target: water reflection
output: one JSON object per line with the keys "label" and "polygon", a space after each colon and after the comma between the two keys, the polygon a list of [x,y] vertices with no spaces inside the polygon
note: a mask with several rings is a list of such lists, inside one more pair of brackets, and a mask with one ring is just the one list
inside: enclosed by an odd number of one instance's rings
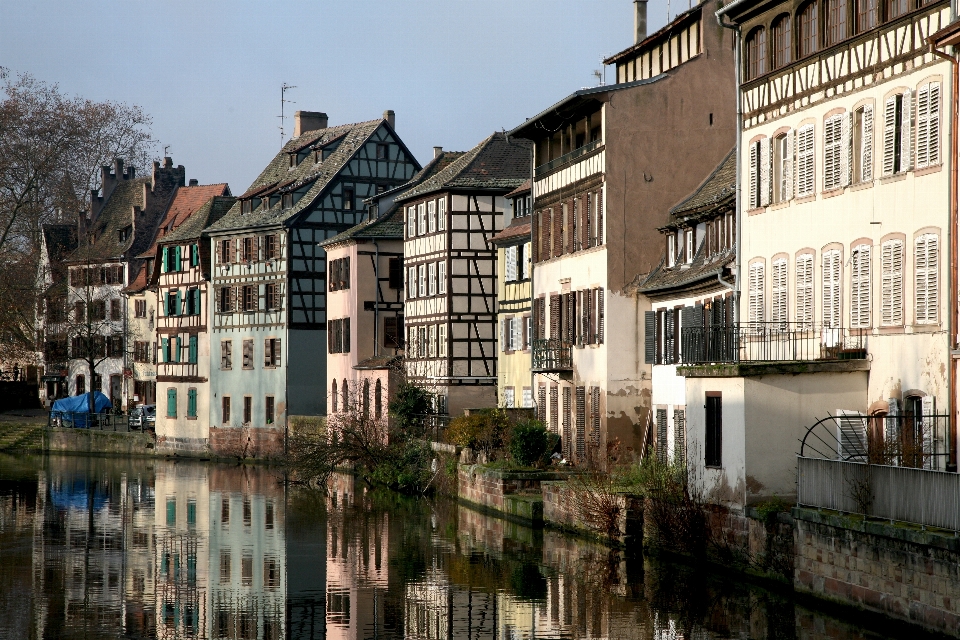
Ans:
{"label": "water reflection", "polygon": [[877,638],[884,637],[799,605],[790,599],[681,565],[658,564],[548,531],[538,531],[482,515],[445,500],[407,500],[385,491],[371,491],[348,475],[334,478],[328,495],[288,489],[277,470],[170,461],[129,461],[74,457],[23,459],[0,457],[0,638],[87,638],[388,639],[641,638],[645,640],[708,638]]}

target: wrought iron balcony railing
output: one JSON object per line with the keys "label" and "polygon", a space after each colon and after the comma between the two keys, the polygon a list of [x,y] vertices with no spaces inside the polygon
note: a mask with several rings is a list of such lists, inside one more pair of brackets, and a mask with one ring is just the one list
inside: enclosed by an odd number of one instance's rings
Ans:
{"label": "wrought iron balcony railing", "polygon": [[746,324],[705,327],[681,327],[680,364],[693,364],[751,362],[768,362],[857,360],[866,358],[868,329],[823,326],[811,323],[764,322],[751,322]]}
{"label": "wrought iron balcony railing", "polygon": [[532,359],[532,368],[536,371],[567,371],[573,369],[572,356],[572,345],[556,338],[533,340]]}

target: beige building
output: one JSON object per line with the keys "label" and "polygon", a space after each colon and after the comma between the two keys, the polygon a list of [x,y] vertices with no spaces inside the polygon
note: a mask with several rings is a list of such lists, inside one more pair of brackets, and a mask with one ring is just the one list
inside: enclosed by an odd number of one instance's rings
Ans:
{"label": "beige building", "polygon": [[835,453],[842,459],[870,454],[879,446],[922,446],[922,466],[942,470],[954,462],[947,421],[934,416],[951,413],[948,266],[951,212],[945,109],[951,102],[951,64],[931,53],[925,39],[950,21],[950,3],[885,3],[853,14],[852,8],[822,13],[816,3],[780,2],[755,12],[752,2],[733,2],[719,12],[723,21],[732,20],[742,35],[739,101],[743,116],[740,150],[739,328],[736,349],[714,367],[686,367],[690,461],[704,482],[721,500],[738,507],[768,495],[795,493],[797,442],[819,418],[848,415],[835,439],[856,442],[854,455],[842,444]]}

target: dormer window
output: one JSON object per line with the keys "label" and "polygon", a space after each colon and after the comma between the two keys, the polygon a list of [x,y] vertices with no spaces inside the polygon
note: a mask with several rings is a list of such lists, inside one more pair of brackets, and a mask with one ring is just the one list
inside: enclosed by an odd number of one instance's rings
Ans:
{"label": "dormer window", "polygon": [[245,200],[241,202],[241,214],[248,214],[252,213],[253,207],[253,200]]}
{"label": "dormer window", "polygon": [[131,226],[128,226],[119,230],[118,231],[118,242],[125,242],[129,239],[131,234],[132,228]]}
{"label": "dormer window", "polygon": [[694,228],[688,228],[685,232],[685,237],[684,242],[686,263],[689,264],[693,262],[695,250],[694,235]]}
{"label": "dormer window", "polygon": [[667,266],[672,267],[676,266],[677,251],[676,240],[676,235],[672,233],[666,235],[667,241]]}
{"label": "dormer window", "polygon": [[285,193],[282,197],[282,208],[286,210],[293,207],[293,193]]}
{"label": "dormer window", "polygon": [[292,154],[288,154],[289,169],[290,168],[291,169],[295,168],[297,164],[296,159],[296,154],[290,153]]}

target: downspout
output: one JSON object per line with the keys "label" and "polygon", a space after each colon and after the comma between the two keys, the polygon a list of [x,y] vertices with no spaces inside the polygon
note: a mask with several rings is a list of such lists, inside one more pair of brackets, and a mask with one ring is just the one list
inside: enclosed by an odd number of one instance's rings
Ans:
{"label": "downspout", "polygon": [[951,102],[950,153],[948,160],[950,167],[950,178],[948,192],[950,204],[950,224],[948,228],[949,256],[948,284],[949,302],[948,332],[950,365],[948,369],[949,452],[947,471],[957,472],[957,430],[956,401],[958,368],[957,333],[958,298],[957,283],[958,251],[957,231],[958,223],[958,169],[957,165],[958,145],[957,129],[960,104],[960,67],[956,58],[940,51],[931,42],[929,51],[934,55],[950,62],[952,69]]}
{"label": "downspout", "polygon": [[375,293],[374,316],[374,357],[380,356],[379,327],[380,282],[379,277],[379,245],[375,238],[373,242],[375,249],[375,257],[374,272],[376,287]]}
{"label": "downspout", "polygon": [[736,258],[734,274],[736,283],[731,287],[718,276],[718,280],[724,285],[733,289],[735,301],[733,321],[735,325],[739,323],[740,307],[739,309],[740,298],[742,238],[742,218],[740,214],[741,204],[742,162],[741,151],[742,123],[743,119],[741,93],[741,56],[740,51],[741,31],[739,25],[725,23],[719,12],[715,14],[721,27],[733,30],[735,34],[734,57],[736,97],[736,183],[735,194]]}

